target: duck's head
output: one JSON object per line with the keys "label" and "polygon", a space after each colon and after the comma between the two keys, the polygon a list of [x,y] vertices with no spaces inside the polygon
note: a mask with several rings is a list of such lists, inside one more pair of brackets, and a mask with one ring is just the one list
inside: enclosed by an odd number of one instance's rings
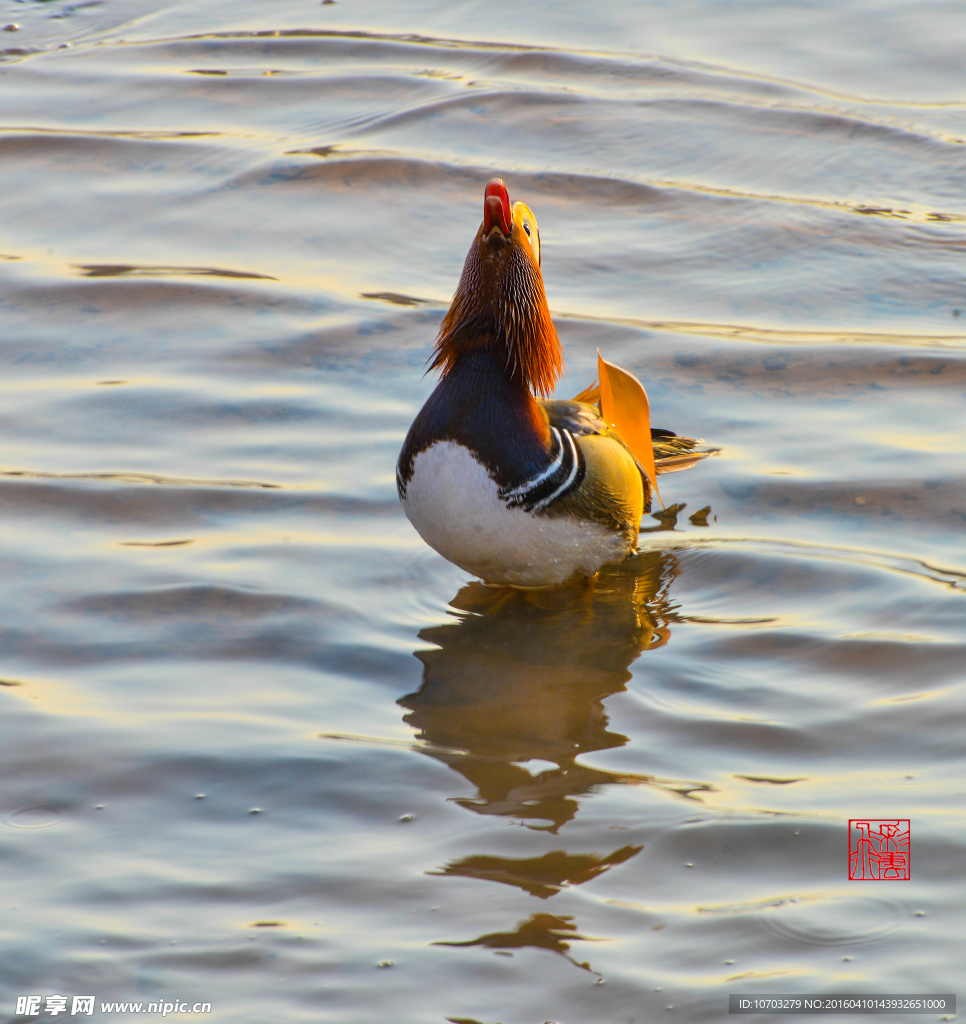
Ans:
{"label": "duck's head", "polygon": [[549,396],[563,367],[562,349],[549,313],[542,279],[539,229],[533,213],[522,201],[511,204],[505,183],[497,177],[486,186],[482,222],[466,258],[459,285],[440,330],[432,366],[440,368],[445,376],[465,352],[482,347],[495,348],[506,360],[507,372],[532,390]]}

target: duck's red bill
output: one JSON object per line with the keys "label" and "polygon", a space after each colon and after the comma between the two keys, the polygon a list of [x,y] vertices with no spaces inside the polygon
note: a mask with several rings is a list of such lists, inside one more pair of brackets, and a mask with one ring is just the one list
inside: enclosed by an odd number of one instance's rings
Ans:
{"label": "duck's red bill", "polygon": [[494,225],[499,226],[505,237],[510,238],[512,222],[508,190],[503,180],[499,178],[493,178],[488,184],[485,191],[484,208],[484,234],[488,234]]}

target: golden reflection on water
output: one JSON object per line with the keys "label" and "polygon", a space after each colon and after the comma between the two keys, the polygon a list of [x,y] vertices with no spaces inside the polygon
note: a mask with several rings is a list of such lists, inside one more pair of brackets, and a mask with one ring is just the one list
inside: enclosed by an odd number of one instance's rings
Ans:
{"label": "golden reflection on water", "polygon": [[[577,764],[579,754],[625,745],[629,737],[610,731],[602,701],[623,689],[631,676],[629,665],[643,652],[668,642],[673,612],[668,590],[679,569],[673,553],[650,552],[602,572],[592,588],[581,584],[544,591],[493,590],[476,583],[464,587],[451,602],[458,621],[424,629],[418,636],[438,646],[415,654],[425,667],[421,689],[398,702],[410,711],[404,720],[436,748],[459,748],[465,754],[431,752],[477,787],[477,796],[457,799],[460,805],[481,814],[515,816],[531,827],[555,832],[577,814],[579,798],[601,783],[619,781],[621,777]],[[534,776],[522,764],[535,758],[557,765]]]}
{"label": "golden reflection on water", "polygon": [[[687,796],[708,786],[598,769],[579,764],[579,755],[626,745],[630,738],[611,729],[603,701],[626,688],[632,663],[643,654],[668,643],[676,613],[669,591],[681,568],[674,552],[650,551],[602,571],[593,584],[578,583],[549,590],[525,591],[488,588],[476,582],[463,587],[450,603],[457,621],[422,629],[418,637],[437,646],[414,653],[424,666],[422,687],[398,701],[409,712],[404,719],[429,746],[418,748],[462,775],[477,790],[474,796],[453,798],[456,804],[477,814],[511,817],[529,828],[555,834],[578,814],[581,799],[607,784],[650,785]],[[567,887],[581,885],[640,854],[642,845],[625,845],[604,855],[554,850],[537,857],[521,858],[474,854],[449,862],[430,874],[470,878],[515,887],[539,899],[549,899]],[[437,942],[449,946],[479,946],[503,951],[528,946],[554,951],[587,971],[592,967],[569,956],[570,942],[583,939],[571,917],[536,912],[511,930],[484,934],[471,940]],[[531,759],[556,765],[532,775],[525,765]],[[675,518],[673,511],[659,520],[661,529]]]}
{"label": "golden reflection on water", "polygon": [[554,915],[547,913],[536,913],[517,925],[516,929],[510,932],[489,933],[472,940],[462,941],[437,942],[433,945],[459,947],[483,946],[498,951],[503,951],[528,947],[545,949],[557,953],[581,968],[596,973],[587,961],[579,962],[569,955],[570,943],[574,941],[588,941],[589,937],[579,934],[572,915]]}

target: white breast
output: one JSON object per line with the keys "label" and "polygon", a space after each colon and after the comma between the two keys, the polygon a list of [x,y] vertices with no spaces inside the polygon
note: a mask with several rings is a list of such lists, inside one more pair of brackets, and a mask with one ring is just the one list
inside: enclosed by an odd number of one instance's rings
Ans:
{"label": "white breast", "polygon": [[621,560],[629,551],[625,537],[596,523],[567,516],[549,517],[506,506],[498,496],[498,487],[487,471],[469,450],[449,440],[436,443],[415,458],[403,505],[407,516],[423,539],[445,558],[489,583],[531,587],[558,585],[576,572],[591,575],[604,564]]}

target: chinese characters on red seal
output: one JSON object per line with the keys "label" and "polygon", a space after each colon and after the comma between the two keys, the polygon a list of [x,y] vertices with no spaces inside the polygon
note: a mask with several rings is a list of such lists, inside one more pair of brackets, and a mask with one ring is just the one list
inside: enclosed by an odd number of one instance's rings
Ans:
{"label": "chinese characters on red seal", "polygon": [[849,880],[909,880],[911,861],[910,834],[910,819],[876,819],[868,818],[849,820]]}

